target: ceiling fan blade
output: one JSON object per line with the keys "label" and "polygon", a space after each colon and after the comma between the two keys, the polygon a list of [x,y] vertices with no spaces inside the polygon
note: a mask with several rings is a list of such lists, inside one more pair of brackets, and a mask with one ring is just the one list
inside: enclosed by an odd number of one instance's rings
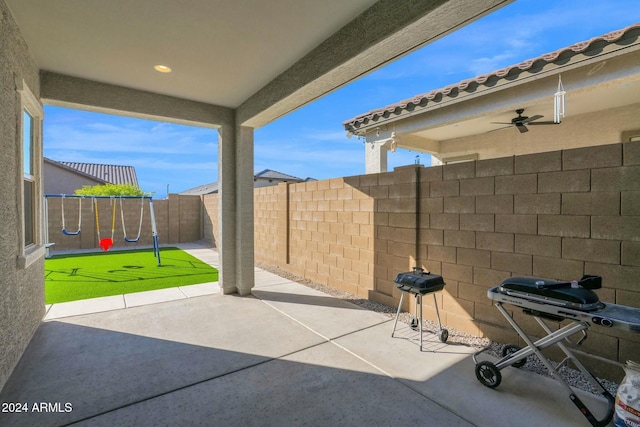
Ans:
{"label": "ceiling fan blade", "polygon": [[516,126],[520,133],[523,133],[528,132],[528,128],[526,126],[522,125],[518,125]]}
{"label": "ceiling fan blade", "polygon": [[529,123],[539,119],[545,116],[539,115],[533,115],[535,116],[528,117],[522,121],[524,122],[522,123]]}
{"label": "ceiling fan blade", "polygon": [[486,133],[493,132],[502,130],[513,127],[510,125],[508,126],[506,126],[491,130]]}
{"label": "ceiling fan blade", "polygon": [[542,121],[544,122],[540,122],[526,123],[529,125],[550,125],[561,124],[551,121]]}
{"label": "ceiling fan blade", "polygon": [[509,125],[513,125],[513,123],[511,122],[489,122],[492,124],[500,124]]}

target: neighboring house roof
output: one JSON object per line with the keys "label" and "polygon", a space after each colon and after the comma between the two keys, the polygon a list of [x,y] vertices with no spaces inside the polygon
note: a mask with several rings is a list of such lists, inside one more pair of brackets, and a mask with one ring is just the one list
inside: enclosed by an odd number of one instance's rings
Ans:
{"label": "neighboring house roof", "polygon": [[[254,186],[255,188],[273,185],[269,183],[292,182],[303,182],[316,180],[312,178],[308,178],[304,179],[269,169],[262,170],[264,171],[259,172],[254,175]],[[218,192],[218,183],[214,182],[195,187],[184,191],[179,194],[183,195],[200,195],[216,193]]]}
{"label": "neighboring house roof", "polygon": [[96,181],[101,184],[106,184],[107,181],[74,168],[70,167],[63,163],[67,162],[60,162],[44,157],[44,163],[48,163],[62,169],[67,170],[78,175],[86,177]]}
{"label": "neighboring house roof", "polygon": [[210,183],[198,186],[187,190],[180,193],[182,195],[200,195],[216,193],[218,192],[218,182],[213,182],[215,183]]}
{"label": "neighboring house roof", "polygon": [[267,180],[273,180],[273,179],[285,181],[292,181],[299,182],[303,179],[290,175],[286,174],[276,171],[268,169],[266,169],[260,172],[259,172],[254,175],[254,180],[260,179]]}
{"label": "neighboring house roof", "polygon": [[118,184],[131,184],[138,187],[137,175],[133,166],[114,165],[104,164],[57,161],[45,157],[45,161],[58,166],[105,183]]}
{"label": "neighboring house roof", "polygon": [[530,75],[546,71],[545,65],[554,64],[561,65],[566,63],[573,57],[580,54],[591,55],[591,51],[596,51],[595,55],[604,50],[605,46],[621,42],[627,38],[632,39],[637,38],[640,31],[640,22],[624,28],[556,50],[505,68],[464,80],[454,84],[409,98],[357,116],[343,122],[345,130],[357,134],[359,128],[365,127],[372,122],[412,114],[421,109],[442,103],[450,99],[458,97],[463,93],[473,93],[479,91],[481,87],[488,89],[495,87],[497,82],[502,79],[517,80],[523,74]]}

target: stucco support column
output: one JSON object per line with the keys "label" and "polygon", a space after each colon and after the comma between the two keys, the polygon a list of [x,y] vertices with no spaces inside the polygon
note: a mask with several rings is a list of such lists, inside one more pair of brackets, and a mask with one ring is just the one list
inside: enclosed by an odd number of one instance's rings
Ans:
{"label": "stucco support column", "polygon": [[224,126],[219,129],[219,198],[220,268],[219,277],[220,285],[224,294],[238,293],[242,295],[249,295],[254,285],[254,264],[253,171],[253,128],[235,126]]}
{"label": "stucco support column", "polygon": [[236,130],[237,151],[236,164],[237,190],[238,197],[237,202],[237,208],[236,263],[236,282],[237,290],[240,295],[250,295],[254,284],[254,132],[253,128],[238,126]]}
{"label": "stucco support column", "polygon": [[387,138],[371,140],[367,139],[365,143],[365,173],[368,174],[387,172],[387,159],[388,151],[391,149],[394,142],[394,137],[392,136]]}

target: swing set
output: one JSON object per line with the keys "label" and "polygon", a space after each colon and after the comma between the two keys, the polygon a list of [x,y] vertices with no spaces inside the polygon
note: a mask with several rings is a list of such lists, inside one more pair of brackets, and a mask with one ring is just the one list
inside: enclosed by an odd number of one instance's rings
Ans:
{"label": "swing set", "polygon": [[[149,209],[151,220],[154,255],[157,259],[158,265],[161,265],[159,244],[152,197],[150,196],[84,196],[60,194],[60,195],[48,194],[44,196],[45,200],[45,210],[48,218],[48,198],[61,198],[61,214],[62,234],[69,236],[73,236],[80,235],[82,223],[82,200],[87,198],[91,199],[92,207],[95,217],[95,226],[99,247],[104,251],[108,251],[114,244],[116,216],[117,216],[117,204],[120,203],[120,214],[123,233],[123,240],[128,243],[135,243],[140,240],[142,228],[144,212],[144,201],[149,200]],[[128,237],[125,224],[124,201],[127,199],[140,199],[140,215],[138,232],[135,238]],[[110,199],[112,213],[111,218],[111,237],[102,237],[100,231],[100,221],[98,205],[98,199]],[[67,230],[66,226],[64,200],[68,198],[78,199],[78,223],[76,231]]]}

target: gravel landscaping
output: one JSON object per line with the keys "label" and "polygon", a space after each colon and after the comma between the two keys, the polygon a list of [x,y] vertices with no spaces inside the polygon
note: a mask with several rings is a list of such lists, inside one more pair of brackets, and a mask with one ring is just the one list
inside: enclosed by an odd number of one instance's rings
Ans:
{"label": "gravel landscaping", "polygon": [[[380,313],[390,318],[395,318],[397,307],[391,307],[364,299],[350,293],[317,283],[263,263],[256,263],[257,267],[292,281],[296,282],[334,297],[348,301],[365,309]],[[472,336],[443,325],[449,332],[448,343],[452,343],[466,345],[479,350],[486,349],[486,353],[496,357],[500,357],[503,345],[484,338]],[[576,388],[598,394],[587,380],[583,377],[579,371],[568,367],[562,367],[559,371],[570,385]],[[541,361],[536,357],[528,357],[525,365],[521,368],[541,375],[551,376]],[[612,395],[616,394],[618,383],[604,379],[597,378],[601,383]],[[438,331],[438,324],[429,320],[424,320],[424,330]],[[400,312],[399,321],[410,325],[412,315],[407,312]]]}

